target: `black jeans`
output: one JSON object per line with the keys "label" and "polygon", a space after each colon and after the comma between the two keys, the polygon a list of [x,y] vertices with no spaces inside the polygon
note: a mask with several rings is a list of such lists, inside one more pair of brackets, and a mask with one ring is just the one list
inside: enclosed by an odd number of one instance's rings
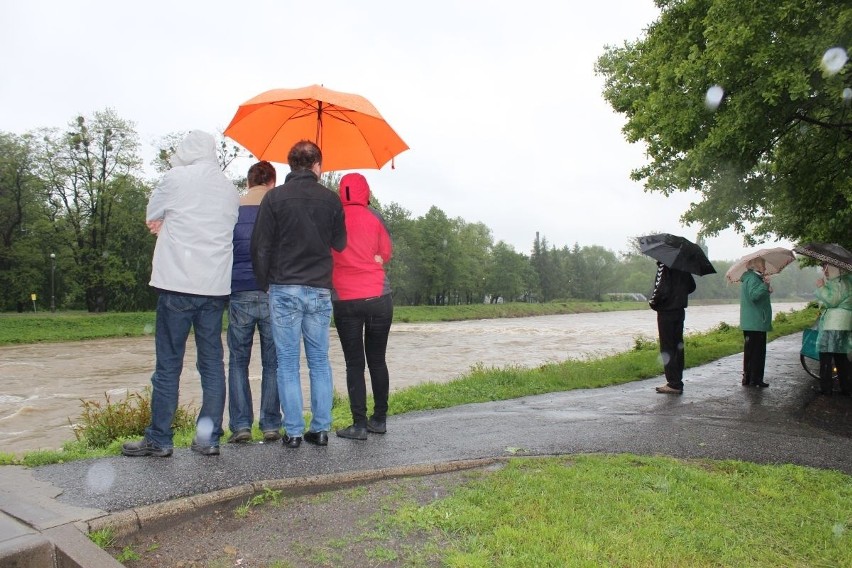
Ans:
{"label": "black jeans", "polygon": [[842,393],[849,393],[852,389],[852,385],[850,385],[850,365],[848,357],[845,353],[838,353],[820,352],[819,356],[820,368],[820,385],[821,391],[825,394],[830,394],[833,389],[833,368],[837,368],[839,384]]}
{"label": "black jeans", "polygon": [[763,382],[765,365],[767,332],[759,331],[743,331],[744,339],[743,368],[743,372],[742,385],[755,385]]}
{"label": "black jeans", "polygon": [[663,359],[664,369],[667,384],[672,388],[683,389],[684,350],[683,333],[685,314],[685,309],[658,311],[657,316],[660,350]]}
{"label": "black jeans", "polygon": [[374,402],[373,418],[378,421],[385,421],[388,408],[389,374],[385,358],[388,338],[393,316],[393,305],[391,295],[368,299],[333,301],[333,310],[335,325],[345,358],[347,387],[354,426],[366,427],[367,415],[365,373],[365,361],[369,369]]}

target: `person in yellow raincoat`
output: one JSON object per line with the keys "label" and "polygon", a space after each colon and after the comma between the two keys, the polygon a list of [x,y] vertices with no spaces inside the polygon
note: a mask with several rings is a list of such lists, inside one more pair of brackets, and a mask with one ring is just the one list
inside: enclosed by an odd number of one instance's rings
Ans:
{"label": "person in yellow raincoat", "polygon": [[818,322],[817,349],[820,354],[820,392],[824,395],[831,395],[833,389],[832,378],[834,366],[837,370],[841,395],[852,396],[852,385],[850,385],[850,364],[849,357],[852,352],[852,274],[825,262],[822,266],[824,277],[817,280],[816,298],[824,310]]}

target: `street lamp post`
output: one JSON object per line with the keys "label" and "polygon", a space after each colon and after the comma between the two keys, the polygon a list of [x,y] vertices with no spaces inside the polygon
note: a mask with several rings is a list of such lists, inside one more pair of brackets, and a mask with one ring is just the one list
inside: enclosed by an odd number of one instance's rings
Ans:
{"label": "street lamp post", "polygon": [[55,265],[56,257],[55,253],[50,253],[51,265],[51,304],[50,306],[51,312],[55,312]]}

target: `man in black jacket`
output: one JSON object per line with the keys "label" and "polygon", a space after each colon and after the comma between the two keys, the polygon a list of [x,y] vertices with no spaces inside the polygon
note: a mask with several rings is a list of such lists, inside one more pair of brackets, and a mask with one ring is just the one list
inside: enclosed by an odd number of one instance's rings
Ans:
{"label": "man in black jacket", "polygon": [[655,389],[659,394],[682,394],[683,388],[684,351],[683,332],[686,308],[688,304],[688,295],[696,289],[694,278],[688,272],[672,269],[659,262],[653,292],[649,301],[650,307],[657,312],[658,330],[661,356],[663,361],[666,384]]}
{"label": "man in black jacket", "polygon": [[[295,144],[287,156],[291,172],[286,176],[284,184],[269,191],[261,202],[251,241],[251,254],[254,273],[260,289],[269,291],[270,311],[278,361],[277,378],[279,396],[284,414],[284,447],[297,448],[303,441],[326,446],[332,423],[331,414],[333,387],[328,355],[331,313],[332,261],[331,249],[342,251],[346,245],[346,232],[342,203],[337,195],[319,183],[322,159],[320,148],[312,142],[303,140]],[[311,389],[311,428],[305,432],[300,374],[300,344],[303,339],[308,366]]]}

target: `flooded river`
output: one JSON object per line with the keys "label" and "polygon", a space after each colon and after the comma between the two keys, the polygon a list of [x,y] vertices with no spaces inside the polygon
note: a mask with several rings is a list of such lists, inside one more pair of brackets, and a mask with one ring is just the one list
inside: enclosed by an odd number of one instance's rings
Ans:
{"label": "flooded river", "polygon": [[[395,323],[392,328],[388,349],[392,391],[423,382],[445,382],[464,374],[473,366],[502,367],[513,365],[528,367],[575,358],[610,354],[631,349],[637,336],[656,338],[656,321],[654,311],[633,311],[417,324]],[[73,439],[69,421],[80,415],[80,399],[103,401],[105,392],[115,400],[121,400],[127,391],[141,390],[149,384],[154,364],[154,340],[148,337],[0,347],[0,451],[18,453],[41,448],[59,448],[64,441]],[[737,325],[740,317],[738,305],[692,306],[687,310],[686,333],[710,330],[721,322]],[[195,365],[195,348],[190,339],[181,384],[181,404],[200,405],[200,387]],[[345,394],[345,364],[336,334],[332,329],[330,356],[336,390]],[[260,387],[259,348],[256,344],[249,373],[257,410]],[[805,303],[773,304],[774,313],[803,308]],[[303,387],[308,388],[307,367],[303,359]]]}

